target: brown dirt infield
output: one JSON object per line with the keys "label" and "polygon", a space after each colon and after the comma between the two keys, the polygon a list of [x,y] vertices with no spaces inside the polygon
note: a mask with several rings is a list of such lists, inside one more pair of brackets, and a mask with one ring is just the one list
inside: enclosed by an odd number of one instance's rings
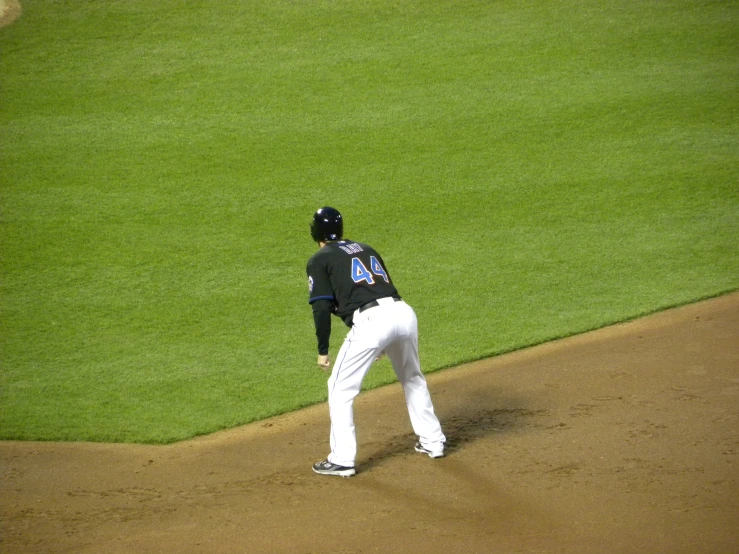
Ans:
{"label": "brown dirt infield", "polygon": [[445,459],[433,460],[412,451],[413,439],[398,385],[361,394],[356,405],[359,445],[358,476],[348,479],[314,475],[309,466],[326,454],[328,419],[325,404],[258,423],[169,446],[0,442],[2,466],[2,552],[79,553],[396,552],[739,553],[739,495],[737,461],[739,446],[739,294],[735,293],[613,327],[429,375],[430,388],[451,446]]}
{"label": "brown dirt infield", "polygon": [[0,0],[0,28],[10,25],[21,15],[21,6],[18,0]]}

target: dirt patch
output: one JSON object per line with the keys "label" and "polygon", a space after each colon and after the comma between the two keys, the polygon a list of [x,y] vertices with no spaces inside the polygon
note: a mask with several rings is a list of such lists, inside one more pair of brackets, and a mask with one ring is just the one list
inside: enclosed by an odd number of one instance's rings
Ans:
{"label": "dirt patch", "polygon": [[358,476],[348,479],[313,475],[309,466],[326,455],[328,416],[324,405],[190,441],[163,447],[121,445],[0,442],[1,551],[14,553],[247,552],[526,552],[551,553],[662,552],[668,553],[739,552],[739,294],[733,294],[613,327],[430,375],[429,383],[449,444],[449,456],[436,461],[417,453],[398,385],[361,394],[355,407],[359,441]]}
{"label": "dirt patch", "polygon": [[0,28],[10,25],[21,15],[21,6],[18,0],[0,0]]}

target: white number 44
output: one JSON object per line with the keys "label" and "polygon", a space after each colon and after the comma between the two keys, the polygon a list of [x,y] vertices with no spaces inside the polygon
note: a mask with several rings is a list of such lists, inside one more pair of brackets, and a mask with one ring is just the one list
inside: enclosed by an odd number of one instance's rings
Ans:
{"label": "white number 44", "polygon": [[352,278],[355,283],[366,282],[370,285],[374,285],[375,281],[373,275],[380,277],[387,283],[390,281],[386,272],[375,256],[370,256],[370,263],[371,273],[366,267],[361,260],[357,257],[352,258]]}

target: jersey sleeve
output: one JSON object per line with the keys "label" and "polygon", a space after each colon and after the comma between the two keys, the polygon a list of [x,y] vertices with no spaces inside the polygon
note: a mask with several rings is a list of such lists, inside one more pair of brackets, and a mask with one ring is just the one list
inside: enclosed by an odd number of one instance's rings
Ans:
{"label": "jersey sleeve", "polygon": [[309,262],[306,269],[308,278],[309,302],[312,306],[317,339],[318,353],[322,355],[328,354],[331,329],[331,315],[336,305],[336,297],[331,285],[326,266],[322,264],[320,259],[312,258]]}
{"label": "jersey sleeve", "polygon": [[308,279],[309,299],[309,303],[312,304],[319,300],[328,300],[335,303],[336,299],[328,274],[325,264],[322,264],[320,259],[314,257],[308,263],[306,270]]}
{"label": "jersey sleeve", "polygon": [[326,300],[317,300],[312,304],[318,351],[319,355],[324,355],[328,354],[331,331],[331,315],[333,308],[333,304]]}

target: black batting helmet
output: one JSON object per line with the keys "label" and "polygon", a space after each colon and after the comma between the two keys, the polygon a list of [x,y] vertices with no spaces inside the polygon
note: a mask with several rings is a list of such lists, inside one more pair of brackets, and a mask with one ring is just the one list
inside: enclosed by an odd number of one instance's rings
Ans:
{"label": "black batting helmet", "polygon": [[313,219],[310,225],[311,235],[314,241],[319,242],[324,242],[341,239],[343,236],[343,220],[340,212],[334,208],[326,206],[317,210],[313,216]]}

